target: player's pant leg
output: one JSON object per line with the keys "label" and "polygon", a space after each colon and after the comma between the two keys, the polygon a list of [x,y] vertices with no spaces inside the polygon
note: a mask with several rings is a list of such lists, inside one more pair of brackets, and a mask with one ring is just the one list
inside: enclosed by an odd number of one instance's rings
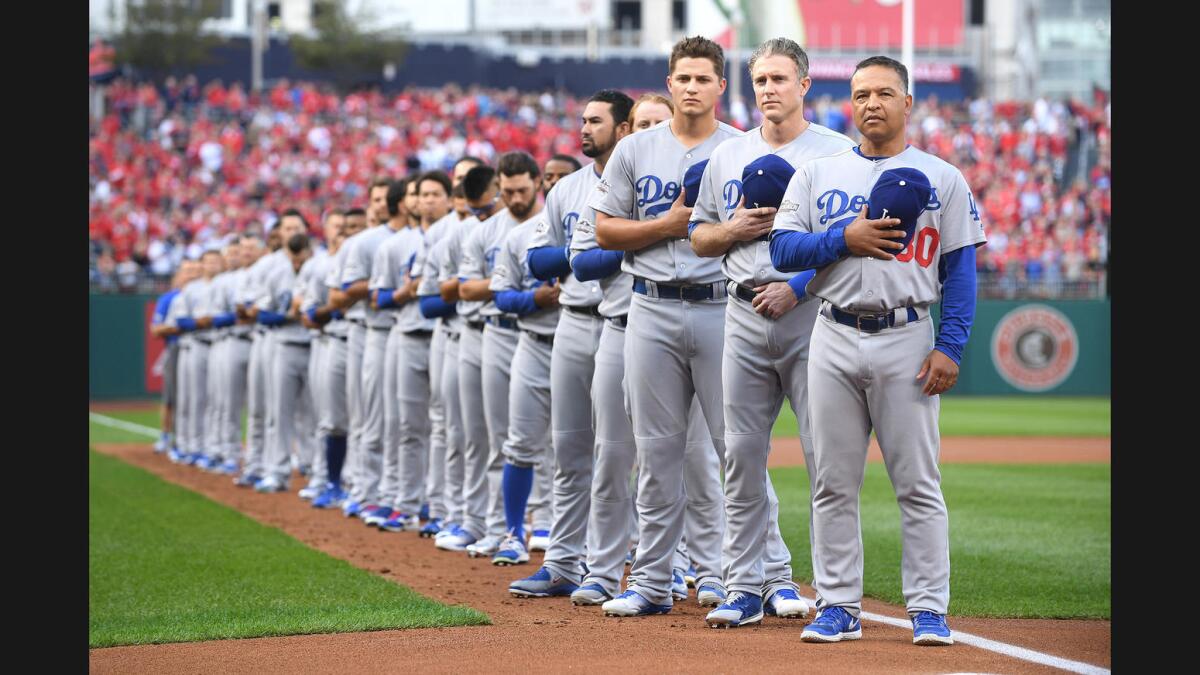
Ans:
{"label": "player's pant leg", "polygon": [[[551,346],[537,341],[527,334],[521,333],[510,366],[511,375],[507,397],[509,404],[508,434],[501,447],[505,463],[520,469],[533,469],[535,476],[539,465],[546,462],[550,445],[550,385]],[[501,491],[506,513],[505,526],[507,531],[524,533],[525,508],[513,514],[512,500],[525,503],[531,511],[534,507],[532,492],[523,494],[510,483],[506,483]],[[533,518],[534,529],[544,523],[548,529],[548,518],[543,514]]]}
{"label": "player's pant leg", "polygon": [[[323,382],[322,389],[326,392],[324,413],[319,422],[319,430],[322,437],[346,437],[349,425],[346,398],[347,363],[348,349],[346,340],[337,336],[331,335],[326,338],[328,342],[323,361],[324,366],[319,376],[319,382]],[[335,476],[326,464],[327,481],[340,484],[342,478],[341,471]]]}
{"label": "player's pant leg", "polygon": [[314,336],[311,345],[306,379],[310,403],[313,412],[314,430],[312,435],[315,445],[315,451],[312,459],[309,486],[321,488],[328,482],[327,463],[324,440],[325,435],[321,430],[321,421],[328,406],[328,390],[324,389],[321,374],[327,358],[329,338],[323,335]]}
{"label": "player's pant leg", "polygon": [[376,503],[379,498],[379,485],[382,471],[383,453],[384,397],[383,384],[387,339],[389,331],[368,327],[362,361],[360,401],[361,405],[362,441],[358,475],[353,498],[365,504]]}
{"label": "player's pant leg", "polygon": [[940,446],[938,423],[940,396],[928,396],[920,391],[925,382],[914,378],[934,344],[933,321],[927,318],[902,327],[883,330],[864,339],[871,375],[866,394],[872,422],[900,509],[902,538],[902,586],[908,612],[928,611],[940,614],[947,613],[950,596],[950,572],[948,516],[941,488],[938,461]]}
{"label": "player's pant leg", "polygon": [[295,443],[297,462],[298,466],[311,474],[313,463],[317,454],[316,418],[313,408],[308,376],[312,348],[310,346],[303,361],[304,385],[297,399],[295,410],[295,422],[296,428]]}
{"label": "player's pant leg", "polygon": [[206,424],[209,420],[207,375],[208,373],[210,346],[198,340],[193,346],[193,363],[191,383],[192,393],[190,416],[191,427],[190,434],[193,445],[191,452],[206,452],[205,443],[207,439],[205,430]]}
{"label": "player's pant leg", "polygon": [[298,406],[303,395],[309,349],[307,345],[288,343],[277,339],[273,349],[272,374],[270,398],[272,409],[272,416],[276,421],[273,427],[268,424],[268,444],[269,452],[264,461],[264,477],[272,476],[281,483],[286,483],[291,473],[290,453],[298,435],[304,431],[295,424]]}
{"label": "player's pant leg", "polygon": [[483,387],[483,366],[484,332],[464,325],[459,342],[458,365],[458,386],[459,408],[461,412],[463,483],[462,487],[463,515],[462,525],[478,538],[484,535],[488,510],[487,458],[489,451],[488,422],[485,411]]}
{"label": "player's pant leg", "polygon": [[527,505],[527,511],[532,532],[543,530],[549,532],[552,528],[554,518],[553,507],[553,489],[555,466],[553,451],[549,427],[547,427],[546,439],[541,458],[536,461],[534,468],[534,479],[529,499]]}
{"label": "player's pant leg", "polygon": [[163,353],[162,390],[162,403],[165,413],[162,432],[167,435],[167,440],[173,442],[175,424],[177,391],[176,390],[178,355],[178,341],[165,344]]}
{"label": "player's pant leg", "polygon": [[[484,331],[481,375],[483,405],[488,433],[487,457],[485,465],[486,485],[484,534],[503,536],[506,531],[502,482],[504,459],[503,448],[509,434],[511,364],[518,344],[519,332],[486,324]],[[549,422],[547,417],[545,432],[549,433]]]}
{"label": "player's pant leg", "polygon": [[552,396],[551,417],[554,474],[553,479],[553,523],[551,527],[551,541],[544,558],[544,565],[562,575],[579,573],[587,537],[593,470],[593,450],[595,439],[590,391],[595,369],[595,357],[604,323],[601,319],[563,310],[557,325],[551,359],[550,375]]}
{"label": "player's pant leg", "polygon": [[[368,329],[351,321],[347,342],[347,352],[346,377],[348,418],[349,422],[347,449],[347,455],[343,471],[343,480],[353,486],[362,482],[359,476],[362,457],[362,389],[363,357]],[[351,492],[351,500],[356,500],[356,492]]]}
{"label": "player's pant leg", "polygon": [[860,334],[856,329],[832,322],[822,316],[817,318],[812,334],[808,367],[809,406],[815,471],[812,505],[814,587],[824,606],[842,606],[857,617],[861,609],[863,562],[859,509],[859,495],[864,477],[871,422],[863,382],[866,365],[859,352]]}
{"label": "player's pant leg", "polygon": [[241,425],[243,410],[246,406],[249,357],[252,347],[252,337],[229,337],[229,358],[226,364],[227,372],[225,383],[227,404],[223,408],[224,413],[222,421],[222,441],[226,448],[225,460],[238,460],[241,456]]}
{"label": "player's pant leg", "polygon": [[399,383],[402,356],[401,347],[403,333],[394,327],[388,332],[384,353],[382,393],[381,402],[383,409],[383,441],[382,466],[378,502],[382,506],[391,506],[397,500],[400,489],[399,399]]}
{"label": "player's pant leg", "polygon": [[[448,335],[445,343],[442,367],[442,389],[446,422],[446,447],[444,455],[444,481],[443,502],[445,510],[444,519],[447,523],[462,523],[465,518],[465,499],[464,482],[466,431],[462,401],[461,372],[465,366],[461,345],[462,339],[470,329],[464,326],[462,332]],[[480,399],[480,418],[482,411],[482,404]],[[473,357],[478,364],[478,354]]]}
{"label": "player's pant leg", "polygon": [[252,334],[252,341],[247,363],[247,424],[243,466],[243,473],[247,475],[261,475],[262,457],[265,445],[265,414],[264,349],[267,336],[256,330]]}
{"label": "player's pant leg", "polygon": [[447,333],[440,320],[436,326],[429,347],[429,369],[430,399],[429,414],[430,426],[429,449],[424,489],[429,507],[430,518],[444,518],[446,512],[444,502],[446,437],[447,433],[446,409],[442,391],[442,377]]}
{"label": "player's pant leg", "polygon": [[224,336],[214,339],[209,348],[209,355],[206,365],[206,401],[203,432],[203,451],[213,458],[220,459],[222,451],[220,443],[219,430],[220,409],[224,404],[221,387],[221,367],[224,361]]}
{"label": "player's pant leg", "polygon": [[672,604],[670,592],[673,556],[683,532],[686,497],[683,482],[684,460],[689,410],[694,393],[690,353],[695,347],[692,303],[651,298],[635,293],[632,299],[625,345],[625,374],[639,467],[637,506],[639,521],[639,541],[635,560],[628,583],[653,604]]}
{"label": "player's pant leg", "polygon": [[705,583],[723,584],[721,547],[725,524],[724,503],[721,481],[721,465],[711,436],[711,432],[700,406],[698,399],[694,397],[689,412],[688,429],[684,460],[684,487],[686,498],[684,517],[684,537],[672,567],[687,569],[689,561],[695,562],[698,586]]}
{"label": "player's pant leg", "polygon": [[606,320],[596,353],[591,392],[595,421],[595,452],[587,537],[587,564],[589,571],[584,583],[598,583],[613,597],[619,593],[626,555],[630,549],[631,492],[630,478],[637,454],[630,417],[627,412],[624,387],[625,367],[624,348],[627,330]]}
{"label": "player's pant leg", "polygon": [[181,452],[190,452],[190,442],[190,408],[191,388],[190,381],[191,359],[191,348],[193,340],[190,336],[180,337],[179,348],[180,349],[176,375],[176,404],[175,408],[176,414],[175,424],[176,446]]}
{"label": "player's pant leg", "polygon": [[431,337],[419,334],[400,336],[398,348],[400,353],[398,379],[398,429],[399,459],[398,475],[399,481],[396,508],[405,514],[415,514],[420,510],[427,470],[431,429],[430,400],[430,387],[431,375],[429,365]]}

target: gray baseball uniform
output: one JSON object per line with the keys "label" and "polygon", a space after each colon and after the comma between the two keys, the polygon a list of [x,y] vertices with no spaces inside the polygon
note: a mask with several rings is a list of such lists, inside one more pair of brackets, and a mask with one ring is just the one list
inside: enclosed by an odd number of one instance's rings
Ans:
{"label": "gray baseball uniform", "polygon": [[[257,325],[252,328],[252,340],[247,369],[247,422],[246,443],[242,475],[263,477],[263,458],[265,453],[269,379],[272,348],[265,326]],[[253,304],[257,301],[265,276],[272,266],[279,263],[280,251],[261,256],[249,269],[238,292],[238,302],[242,304]]]}
{"label": "gray baseball uniform", "polygon": [[[502,445],[502,453],[506,461],[518,467],[535,467],[534,485],[527,506],[534,530],[550,530],[552,523],[552,487],[554,464],[551,443],[551,382],[550,377],[551,355],[560,309],[555,307],[540,309],[518,316],[517,325],[520,333],[510,368],[511,375],[507,395],[509,410],[507,436]],[[534,278],[528,267],[527,255],[532,239],[539,230],[544,233],[550,228],[543,212],[511,228],[503,240],[493,268],[489,288],[495,293],[510,291],[531,291],[545,283]]]}
{"label": "gray baseball uniform", "polygon": [[[640,470],[638,495],[639,545],[628,585],[654,604],[671,604],[672,555],[684,531],[685,488],[683,478],[689,410],[693,397],[697,396],[719,457],[725,454],[721,383],[721,360],[725,289],[717,260],[698,258],[684,239],[669,239],[623,255],[622,269],[635,277],[635,293],[630,306],[626,339],[626,383]],[[709,138],[693,148],[684,147],[675,136],[668,121],[619,141],[587,206],[615,217],[648,220],[666,212],[679,195],[683,176],[690,165],[708,158],[717,144],[741,133],[722,122]],[[684,300],[670,298],[670,285],[685,285],[708,299]],[[699,570],[698,585],[721,585],[719,570]],[[703,543],[688,541],[694,558]]]}
{"label": "gray baseball uniform", "polygon": [[[429,451],[430,423],[430,384],[429,355],[434,323],[421,315],[417,300],[411,299],[398,307],[388,309],[394,316],[394,324],[389,334],[384,385],[385,398],[389,401],[385,408],[385,430],[384,469],[380,489],[380,503],[410,515],[418,513],[423,498]],[[370,285],[372,289],[398,289],[420,276],[424,265],[424,231],[419,228],[405,228],[385,241],[376,252]]]}
{"label": "gray baseball uniform", "polygon": [[[730,284],[726,313],[723,359],[724,417],[726,426],[725,505],[727,520],[723,553],[724,577],[728,589],[768,596],[783,586],[798,589],[792,580],[791,557],[778,528],[778,500],[766,470],[773,426],[786,395],[798,420],[799,432],[807,466],[813,466],[807,390],[808,344],[818,305],[808,296],[778,320],[759,315],[752,306],[753,289],[774,282],[786,282],[795,275],[782,273],[772,267],[768,241],[762,241],[736,242],[725,254],[721,267]],[[796,168],[815,158],[835,154],[854,145],[848,137],[812,123],[803,133],[786,145],[773,149],[762,137],[761,126],[724,142],[714,150],[706,167],[691,221],[717,224],[731,219],[742,196],[741,182],[744,166],[764,155],[777,154]]]}
{"label": "gray baseball uniform", "polygon": [[[181,446],[189,453],[206,452],[206,430],[211,420],[208,403],[208,386],[207,382],[209,355],[213,334],[212,329],[201,329],[191,333],[186,365],[188,390],[187,398],[188,412],[188,425]],[[181,294],[184,302],[181,308],[185,316],[195,319],[211,316],[209,305],[209,291],[212,281],[201,278],[193,281],[185,286]]]}
{"label": "gray baseball uniform", "polygon": [[[595,367],[595,357],[604,323],[597,308],[604,296],[599,281],[580,282],[572,273],[561,280],[559,302],[563,309],[560,313],[550,360],[550,389],[554,399],[551,408],[551,429],[555,471],[553,479],[554,522],[550,528],[551,540],[542,564],[557,573],[572,578],[580,574],[585,554],[593,475],[594,434],[591,390]],[[577,223],[582,219],[595,222],[586,202],[599,178],[595,164],[591,163],[559,180],[546,198],[543,216],[546,227],[537,229],[529,244],[530,248],[547,246],[568,249]]]}
{"label": "gray baseball uniform", "polygon": [[[625,374],[625,347],[626,323],[632,296],[632,277],[625,272],[618,271],[599,281],[604,295],[599,307],[605,321],[596,355],[591,390],[592,406],[595,416],[595,450],[587,540],[587,565],[589,572],[583,583],[597,583],[613,596],[618,592],[631,539],[637,539],[636,480],[631,490],[630,476],[636,466],[636,447],[629,411]],[[698,402],[694,396],[688,415],[683,478],[687,502],[685,510],[685,535],[692,545],[699,578],[717,578],[720,573],[720,540],[723,515],[718,456]],[[593,221],[582,217],[571,238],[570,251],[572,262],[581,252],[597,248]],[[688,562],[682,539],[672,555],[672,567],[686,569]]]}
{"label": "gray baseball uniform", "polygon": [[[896,168],[915,168],[926,174],[934,191],[909,246],[891,261],[851,255],[818,269],[806,292],[822,300],[811,338],[808,377],[816,479],[813,488],[814,586],[824,604],[843,607],[857,617],[861,608],[863,565],[859,512],[859,501],[870,431],[875,430],[900,508],[902,532],[902,585],[908,611],[948,612],[950,574],[948,516],[940,487],[938,418],[940,397],[922,394],[923,380],[914,379],[934,344],[934,330],[927,306],[941,299],[940,259],[952,251],[987,241],[966,181],[956,167],[910,146],[896,156],[874,160],[862,156],[856,148],[802,165],[790,181],[773,229],[818,233],[853,222],[882,172]],[[891,313],[896,325],[870,334],[834,321],[831,306],[853,315]]]}
{"label": "gray baseball uniform", "polygon": [[[323,405],[319,414],[318,429],[322,437],[347,435],[349,426],[347,402],[347,381],[348,335],[351,323],[344,319],[332,319],[322,328],[326,345],[323,360],[324,366],[318,374],[318,385],[315,389],[321,392],[319,399]],[[311,301],[318,306],[324,306],[328,301],[329,289],[334,288],[341,289],[341,279],[347,249],[344,242],[337,252],[330,257],[325,273],[317,282]],[[331,482],[336,477],[327,476]]]}
{"label": "gray baseball uniform", "polygon": [[[190,381],[191,349],[195,341],[192,333],[182,333],[178,341],[178,356],[175,385],[176,389],[175,424],[176,447],[183,453],[191,452],[190,430],[191,426],[190,409],[191,385]],[[184,290],[195,281],[187,283],[169,304],[165,320],[166,324],[179,327],[179,319],[189,316],[188,302],[184,295]]]}
{"label": "gray baseball uniform", "polygon": [[[503,466],[503,445],[508,435],[509,395],[511,363],[519,337],[514,316],[502,313],[491,300],[484,302],[460,303],[459,313],[467,322],[460,344],[459,367],[460,397],[465,436],[464,470],[465,518],[462,527],[477,539],[485,535],[503,536],[505,531],[501,482]],[[458,276],[465,280],[490,279],[504,238],[517,223],[505,208],[472,229],[463,244]],[[480,417],[484,422],[485,431],[481,437]]]}
{"label": "gray baseball uniform", "polygon": [[[206,367],[206,404],[204,414],[203,448],[205,453],[212,458],[218,460],[223,460],[223,450],[220,431],[221,408],[227,405],[224,387],[224,366],[227,360],[225,342],[229,329],[225,327],[214,327],[208,330],[210,344]],[[221,272],[213,277],[208,287],[207,294],[204,300],[205,313],[210,317],[223,312],[223,302],[224,290],[230,279],[229,272]]]}
{"label": "gray baseball uniform", "polygon": [[[429,373],[430,395],[429,415],[430,423],[429,448],[424,490],[431,519],[443,519],[446,515],[445,500],[447,431],[447,415],[445,399],[442,389],[445,351],[449,333],[446,319],[440,318],[436,320],[429,348]],[[447,216],[437,221],[425,232],[420,281],[418,287],[418,296],[440,296],[438,280],[438,262],[444,248],[444,241],[450,229],[457,227],[459,220],[457,214],[451,211]]]}
{"label": "gray baseball uniform", "polygon": [[[224,351],[222,383],[223,396],[219,412],[219,436],[222,458],[227,461],[240,459],[242,453],[241,432],[242,413],[246,404],[248,363],[253,341],[253,328],[247,324],[235,324],[227,328],[227,334],[222,342]],[[242,268],[228,273],[228,282],[224,287],[224,293],[219,299],[219,313],[231,313],[235,311],[240,291],[244,287],[249,268]]]}
{"label": "gray baseball uniform", "polygon": [[[314,434],[314,450],[311,461],[308,487],[323,488],[328,481],[327,466],[323,441],[325,435],[321,430],[321,420],[328,406],[326,399],[329,393],[321,387],[322,372],[326,367],[329,340],[320,329],[308,329],[311,341],[306,387],[313,420]],[[300,298],[300,312],[306,312],[311,308],[324,304],[327,294],[323,281],[328,272],[331,257],[324,248],[314,250],[312,257],[303,264],[297,276],[296,296]]]}
{"label": "gray baseball uniform", "polygon": [[[305,424],[297,412],[304,402],[311,343],[310,332],[295,320],[270,328],[268,338],[272,345],[268,379],[267,448],[263,461],[263,479],[272,478],[281,485],[287,485],[291,470],[290,458],[293,445],[303,435],[312,435],[315,430]],[[288,314],[298,275],[285,253],[278,262],[273,265],[265,276],[256,305],[260,311]]]}
{"label": "gray baseball uniform", "polygon": [[[358,438],[358,447],[351,449],[355,459],[347,462],[352,471],[353,486],[350,499],[365,506],[376,501],[382,466],[383,404],[382,382],[387,335],[392,323],[392,315],[369,308],[367,300],[360,300],[346,314],[354,325],[351,330],[349,342],[348,377],[351,438]],[[369,280],[375,251],[394,231],[386,224],[365,230],[349,238],[344,244],[348,249],[341,280],[344,288],[360,280]]]}

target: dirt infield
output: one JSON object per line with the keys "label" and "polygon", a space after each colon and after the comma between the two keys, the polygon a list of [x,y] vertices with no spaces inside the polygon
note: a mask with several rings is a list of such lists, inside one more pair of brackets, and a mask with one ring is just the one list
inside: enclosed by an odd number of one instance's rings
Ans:
{"label": "dirt infield", "polygon": [[[91,673],[194,672],[483,672],[582,670],[608,672],[791,672],[808,667],[852,673],[971,672],[1053,672],[1051,668],[965,645],[948,648],[916,648],[911,643],[911,631],[864,621],[864,640],[836,645],[808,645],[798,640],[802,622],[770,619],[758,627],[721,631],[709,630],[703,623],[704,610],[691,599],[664,616],[630,619],[605,618],[598,608],[575,608],[565,599],[519,600],[507,595],[507,582],[536,570],[542,554],[533,553],[531,564],[514,569],[494,567],[489,562],[435,549],[430,541],[409,533],[383,533],[332,511],[317,512],[293,495],[262,495],[232,486],[231,479],[172,464],[143,445],[98,444],[94,447],[237,510],[258,521],[279,528],[309,546],[396,581],[443,602],[466,604],[487,613],[495,625],[486,627],[392,631],[110,648],[89,650]],[[1110,666],[1111,623],[1105,621],[1003,620],[951,618],[956,630],[1106,668]],[[864,610],[905,619],[903,608],[867,600]]]}

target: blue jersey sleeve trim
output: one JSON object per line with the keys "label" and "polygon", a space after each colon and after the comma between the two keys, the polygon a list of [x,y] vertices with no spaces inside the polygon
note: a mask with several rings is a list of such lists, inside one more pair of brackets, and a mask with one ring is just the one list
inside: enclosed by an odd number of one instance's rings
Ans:
{"label": "blue jersey sleeve trim", "polygon": [[794,276],[787,282],[798,300],[803,300],[805,297],[805,288],[807,284],[815,275],[816,270],[807,270],[799,273]]}
{"label": "blue jersey sleeve trim", "polygon": [[386,288],[380,288],[377,292],[377,304],[380,309],[396,306],[394,302],[394,289]]}

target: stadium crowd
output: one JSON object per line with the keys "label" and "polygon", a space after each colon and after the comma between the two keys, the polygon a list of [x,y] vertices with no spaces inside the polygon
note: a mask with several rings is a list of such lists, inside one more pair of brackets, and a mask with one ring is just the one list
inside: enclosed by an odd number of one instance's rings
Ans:
{"label": "stadium crowd", "polygon": [[[289,202],[315,224],[328,209],[366,203],[362,188],[373,176],[449,168],[456,157],[474,155],[489,161],[508,150],[525,150],[542,163],[556,152],[579,156],[577,128],[581,102],[562,92],[527,92],[447,85],[439,89],[407,89],[392,97],[368,90],[340,96],[321,84],[281,81],[261,96],[216,80],[203,87],[191,76],[156,84],[115,79],[105,92],[104,116],[89,119],[89,280],[94,291],[127,290],[149,279],[163,286],[181,262],[250,228],[260,232],[277,218],[268,205]],[[1047,101],[995,103],[982,99],[950,103],[931,97],[916,103],[910,120],[912,144],[960,166],[975,193],[990,237],[978,257],[981,295],[1065,295],[1076,285],[1094,289],[1107,268],[1111,208],[1110,115],[1107,101]],[[855,137],[848,100],[812,100],[804,112],[811,120]],[[740,128],[758,124],[760,113],[753,107],[753,118],[731,120]]]}

